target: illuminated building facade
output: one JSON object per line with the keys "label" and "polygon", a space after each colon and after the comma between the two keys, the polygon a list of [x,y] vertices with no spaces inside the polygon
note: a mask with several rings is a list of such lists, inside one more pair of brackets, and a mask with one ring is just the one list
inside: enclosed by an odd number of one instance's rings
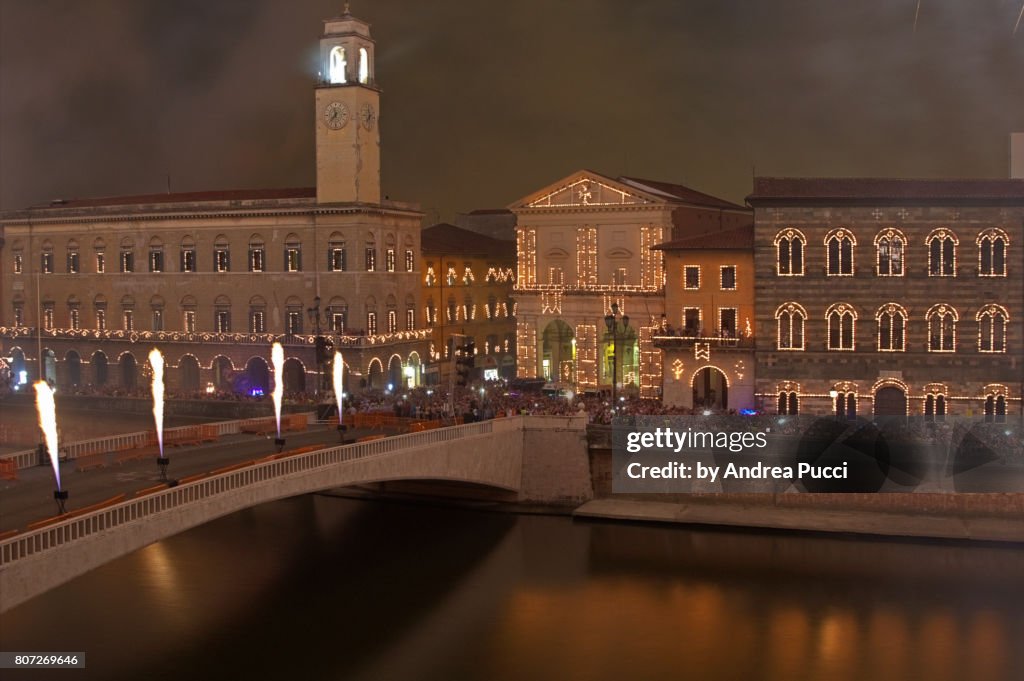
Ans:
{"label": "illuminated building facade", "polygon": [[[625,177],[613,179],[584,169],[535,192],[509,207],[517,216],[517,373],[524,378],[540,377],[586,390],[610,390],[613,382],[626,394],[659,397],[662,384],[662,357],[652,340],[666,313],[664,253],[653,246],[683,236],[740,226],[750,218],[748,209],[678,185]],[[610,327],[605,318],[614,312],[619,313]]]}
{"label": "illuminated building facade", "polygon": [[1024,262],[1020,250],[1024,241],[1024,180],[934,180],[757,178],[749,202],[755,209],[756,331],[756,393],[766,411],[784,413],[841,413],[845,416],[918,415],[935,420],[948,414],[999,418],[1020,412],[1024,370]]}
{"label": "illuminated building facade", "polygon": [[516,344],[515,302],[512,297],[515,280],[515,245],[513,241],[496,239],[449,224],[442,223],[422,230],[422,247],[423,317],[431,331],[430,363],[426,373],[430,382],[447,383],[451,369],[451,336],[456,334],[466,337],[460,341],[473,340],[476,352],[474,378],[488,380],[514,377]]}
{"label": "illuminated building facade", "polygon": [[331,375],[326,364],[334,352],[317,352],[318,335],[343,353],[349,390],[417,384],[431,335],[423,322],[419,263],[421,214],[415,205],[381,200],[380,173],[379,93],[374,76],[374,44],[367,24],[347,14],[325,21],[321,42],[321,78],[315,89],[316,188],[163,194],[88,200],[61,200],[0,216],[6,239],[1,255],[0,333],[5,357],[12,357],[17,380],[44,375],[61,387],[135,388],[149,349],[157,346],[166,356],[169,386],[185,393],[215,389],[256,392],[269,390],[267,359],[271,342],[280,339],[286,348],[285,389],[314,392],[316,375]]}
{"label": "illuminated building facade", "polygon": [[664,253],[666,277],[665,292],[666,317],[663,326],[654,337],[654,345],[663,352],[663,403],[688,408],[733,409],[754,409],[754,305],[753,224],[741,227],[702,235],[684,237],[654,247]]}

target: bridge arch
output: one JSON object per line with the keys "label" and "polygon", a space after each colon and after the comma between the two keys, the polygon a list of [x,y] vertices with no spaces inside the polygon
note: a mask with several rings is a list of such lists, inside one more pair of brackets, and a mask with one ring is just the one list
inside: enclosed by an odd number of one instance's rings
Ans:
{"label": "bridge arch", "polygon": [[298,358],[290,357],[285,360],[283,367],[283,379],[284,391],[287,393],[298,393],[305,392],[306,388],[306,369],[302,362]]}
{"label": "bridge arch", "polygon": [[109,361],[106,354],[102,350],[98,350],[93,353],[91,360],[92,370],[93,385],[97,387],[102,387],[108,384],[109,376]]}
{"label": "bridge arch", "polygon": [[384,371],[382,362],[379,358],[375,357],[370,360],[367,369],[367,387],[372,388],[381,389],[384,387],[383,383]]}

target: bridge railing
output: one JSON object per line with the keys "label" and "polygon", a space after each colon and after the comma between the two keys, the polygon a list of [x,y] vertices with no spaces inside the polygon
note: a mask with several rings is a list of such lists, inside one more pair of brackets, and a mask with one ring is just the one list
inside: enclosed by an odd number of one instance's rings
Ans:
{"label": "bridge railing", "polygon": [[[73,460],[81,457],[104,453],[119,452],[155,444],[155,429],[95,438],[69,443],[59,443],[61,456],[67,460]],[[262,417],[258,419],[242,419],[204,424],[200,424],[201,428],[207,429],[214,428],[217,436],[241,433],[246,423],[274,417]],[[3,455],[0,460],[14,460],[17,469],[28,468],[39,464],[37,451],[35,448]],[[164,429],[165,442],[173,442],[180,435],[184,435],[197,426],[188,425]],[[314,412],[303,412],[302,415],[309,421],[316,418]],[[285,424],[285,419],[291,415],[282,414],[282,428]]]}
{"label": "bridge railing", "polygon": [[0,568],[27,557],[62,546],[71,542],[218,495],[256,485],[278,478],[364,458],[497,432],[510,432],[518,429],[521,418],[513,417],[396,436],[360,443],[332,447],[254,465],[211,476],[121,503],[39,529],[25,532],[0,542]]}

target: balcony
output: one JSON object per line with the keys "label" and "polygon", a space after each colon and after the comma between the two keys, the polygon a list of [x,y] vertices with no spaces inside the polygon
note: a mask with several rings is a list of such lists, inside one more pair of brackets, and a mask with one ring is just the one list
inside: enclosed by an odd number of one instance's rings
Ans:
{"label": "balcony", "polygon": [[685,331],[680,335],[656,335],[652,337],[653,346],[664,349],[691,349],[696,343],[705,343],[712,347],[725,348],[755,348],[755,336],[738,337],[689,335]]}

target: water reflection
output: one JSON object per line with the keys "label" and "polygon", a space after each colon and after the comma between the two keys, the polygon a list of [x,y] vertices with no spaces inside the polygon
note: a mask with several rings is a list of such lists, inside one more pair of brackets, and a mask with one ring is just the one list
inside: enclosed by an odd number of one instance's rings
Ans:
{"label": "water reflection", "polygon": [[0,617],[0,648],[7,650],[85,650],[90,654],[87,678],[142,678],[507,679],[930,679],[1024,679],[1024,551],[1012,548],[951,546],[576,523],[561,517],[520,516],[305,496],[235,514],[125,557]]}

